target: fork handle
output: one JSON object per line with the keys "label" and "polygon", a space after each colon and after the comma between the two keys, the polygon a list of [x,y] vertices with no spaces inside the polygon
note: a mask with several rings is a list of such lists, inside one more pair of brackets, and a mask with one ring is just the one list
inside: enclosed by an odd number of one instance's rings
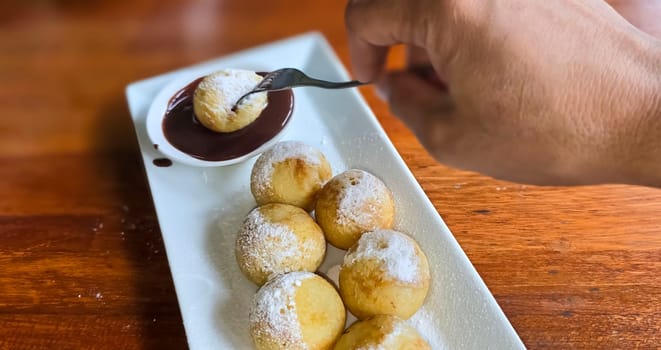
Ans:
{"label": "fork handle", "polygon": [[238,105],[247,97],[252,94],[265,91],[277,91],[290,89],[296,87],[306,86],[323,88],[328,89],[337,89],[350,88],[359,86],[364,85],[370,83],[354,80],[346,82],[331,82],[309,78],[308,79],[300,80],[295,82],[287,87],[266,89],[264,88],[257,88],[248,92],[239,98],[232,108],[235,111]]}
{"label": "fork handle", "polygon": [[339,89],[355,87],[363,85],[368,84],[368,83],[355,80],[346,82],[331,82],[310,78],[309,80],[297,82],[294,86],[309,86],[322,88],[329,89]]}

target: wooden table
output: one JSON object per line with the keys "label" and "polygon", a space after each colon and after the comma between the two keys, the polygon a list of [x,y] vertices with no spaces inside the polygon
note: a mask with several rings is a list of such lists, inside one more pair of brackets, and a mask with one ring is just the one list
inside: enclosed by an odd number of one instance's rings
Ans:
{"label": "wooden table", "polygon": [[[0,349],[186,349],[185,334],[123,91],[129,82],[309,30],[320,30],[329,40],[345,63],[349,62],[343,23],[343,1],[217,1],[211,0],[53,1],[0,1],[0,233]],[[661,339],[661,190],[623,186],[567,188],[540,188],[501,182],[471,173],[448,169],[431,159],[413,137],[375,96],[369,87],[363,93],[397,147],[529,349],[658,349]]]}

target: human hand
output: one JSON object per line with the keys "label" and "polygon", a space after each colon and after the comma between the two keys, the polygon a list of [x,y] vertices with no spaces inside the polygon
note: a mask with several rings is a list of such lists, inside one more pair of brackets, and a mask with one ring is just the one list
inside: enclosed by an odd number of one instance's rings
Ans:
{"label": "human hand", "polygon": [[[394,113],[408,125],[431,154],[444,164],[480,172],[499,178],[528,183],[545,184],[579,184],[612,182],[661,185],[661,43],[632,26],[606,3],[600,0],[561,0],[548,2],[521,0],[502,1],[492,0],[457,1],[449,0],[358,0],[348,3],[346,14],[354,72],[360,80],[375,80]],[[428,62],[448,89],[440,88],[414,70],[383,72],[388,47],[400,43],[417,48],[416,63]]]}
{"label": "human hand", "polygon": [[654,0],[606,0],[616,11],[637,28],[649,34],[658,38],[661,38],[661,21],[658,20],[661,18],[661,2]]}

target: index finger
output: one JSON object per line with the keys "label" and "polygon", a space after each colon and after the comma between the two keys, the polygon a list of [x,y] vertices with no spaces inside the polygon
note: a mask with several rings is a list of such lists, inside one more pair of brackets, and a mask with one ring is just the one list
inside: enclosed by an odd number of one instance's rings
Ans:
{"label": "index finger", "polygon": [[356,77],[361,80],[370,81],[374,79],[382,72],[389,47],[400,43],[424,46],[424,31],[417,25],[425,11],[419,11],[422,1],[418,0],[408,1],[386,0],[353,0],[348,3],[345,13],[345,21],[347,28],[351,62]]}

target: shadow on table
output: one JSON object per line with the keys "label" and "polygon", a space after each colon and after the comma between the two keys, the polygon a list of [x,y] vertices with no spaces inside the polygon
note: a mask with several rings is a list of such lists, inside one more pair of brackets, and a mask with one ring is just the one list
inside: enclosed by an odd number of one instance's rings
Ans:
{"label": "shadow on table", "polygon": [[[99,233],[107,235],[104,240],[125,256],[119,260],[125,265],[126,270],[112,276],[118,276],[115,291],[119,295],[114,299],[112,293],[107,293],[105,300],[107,309],[101,312],[111,313],[120,320],[126,320],[126,324],[119,324],[116,330],[106,330],[102,331],[125,334],[129,337],[138,337],[142,342],[145,349],[187,349],[186,338],[172,279],[150,193],[147,183],[135,133],[123,95],[118,97],[106,104],[98,118],[94,136],[95,160],[100,185],[113,186],[113,189],[104,189],[114,197],[103,203],[105,211],[103,221],[106,227]],[[98,278],[109,278],[101,275]]]}

